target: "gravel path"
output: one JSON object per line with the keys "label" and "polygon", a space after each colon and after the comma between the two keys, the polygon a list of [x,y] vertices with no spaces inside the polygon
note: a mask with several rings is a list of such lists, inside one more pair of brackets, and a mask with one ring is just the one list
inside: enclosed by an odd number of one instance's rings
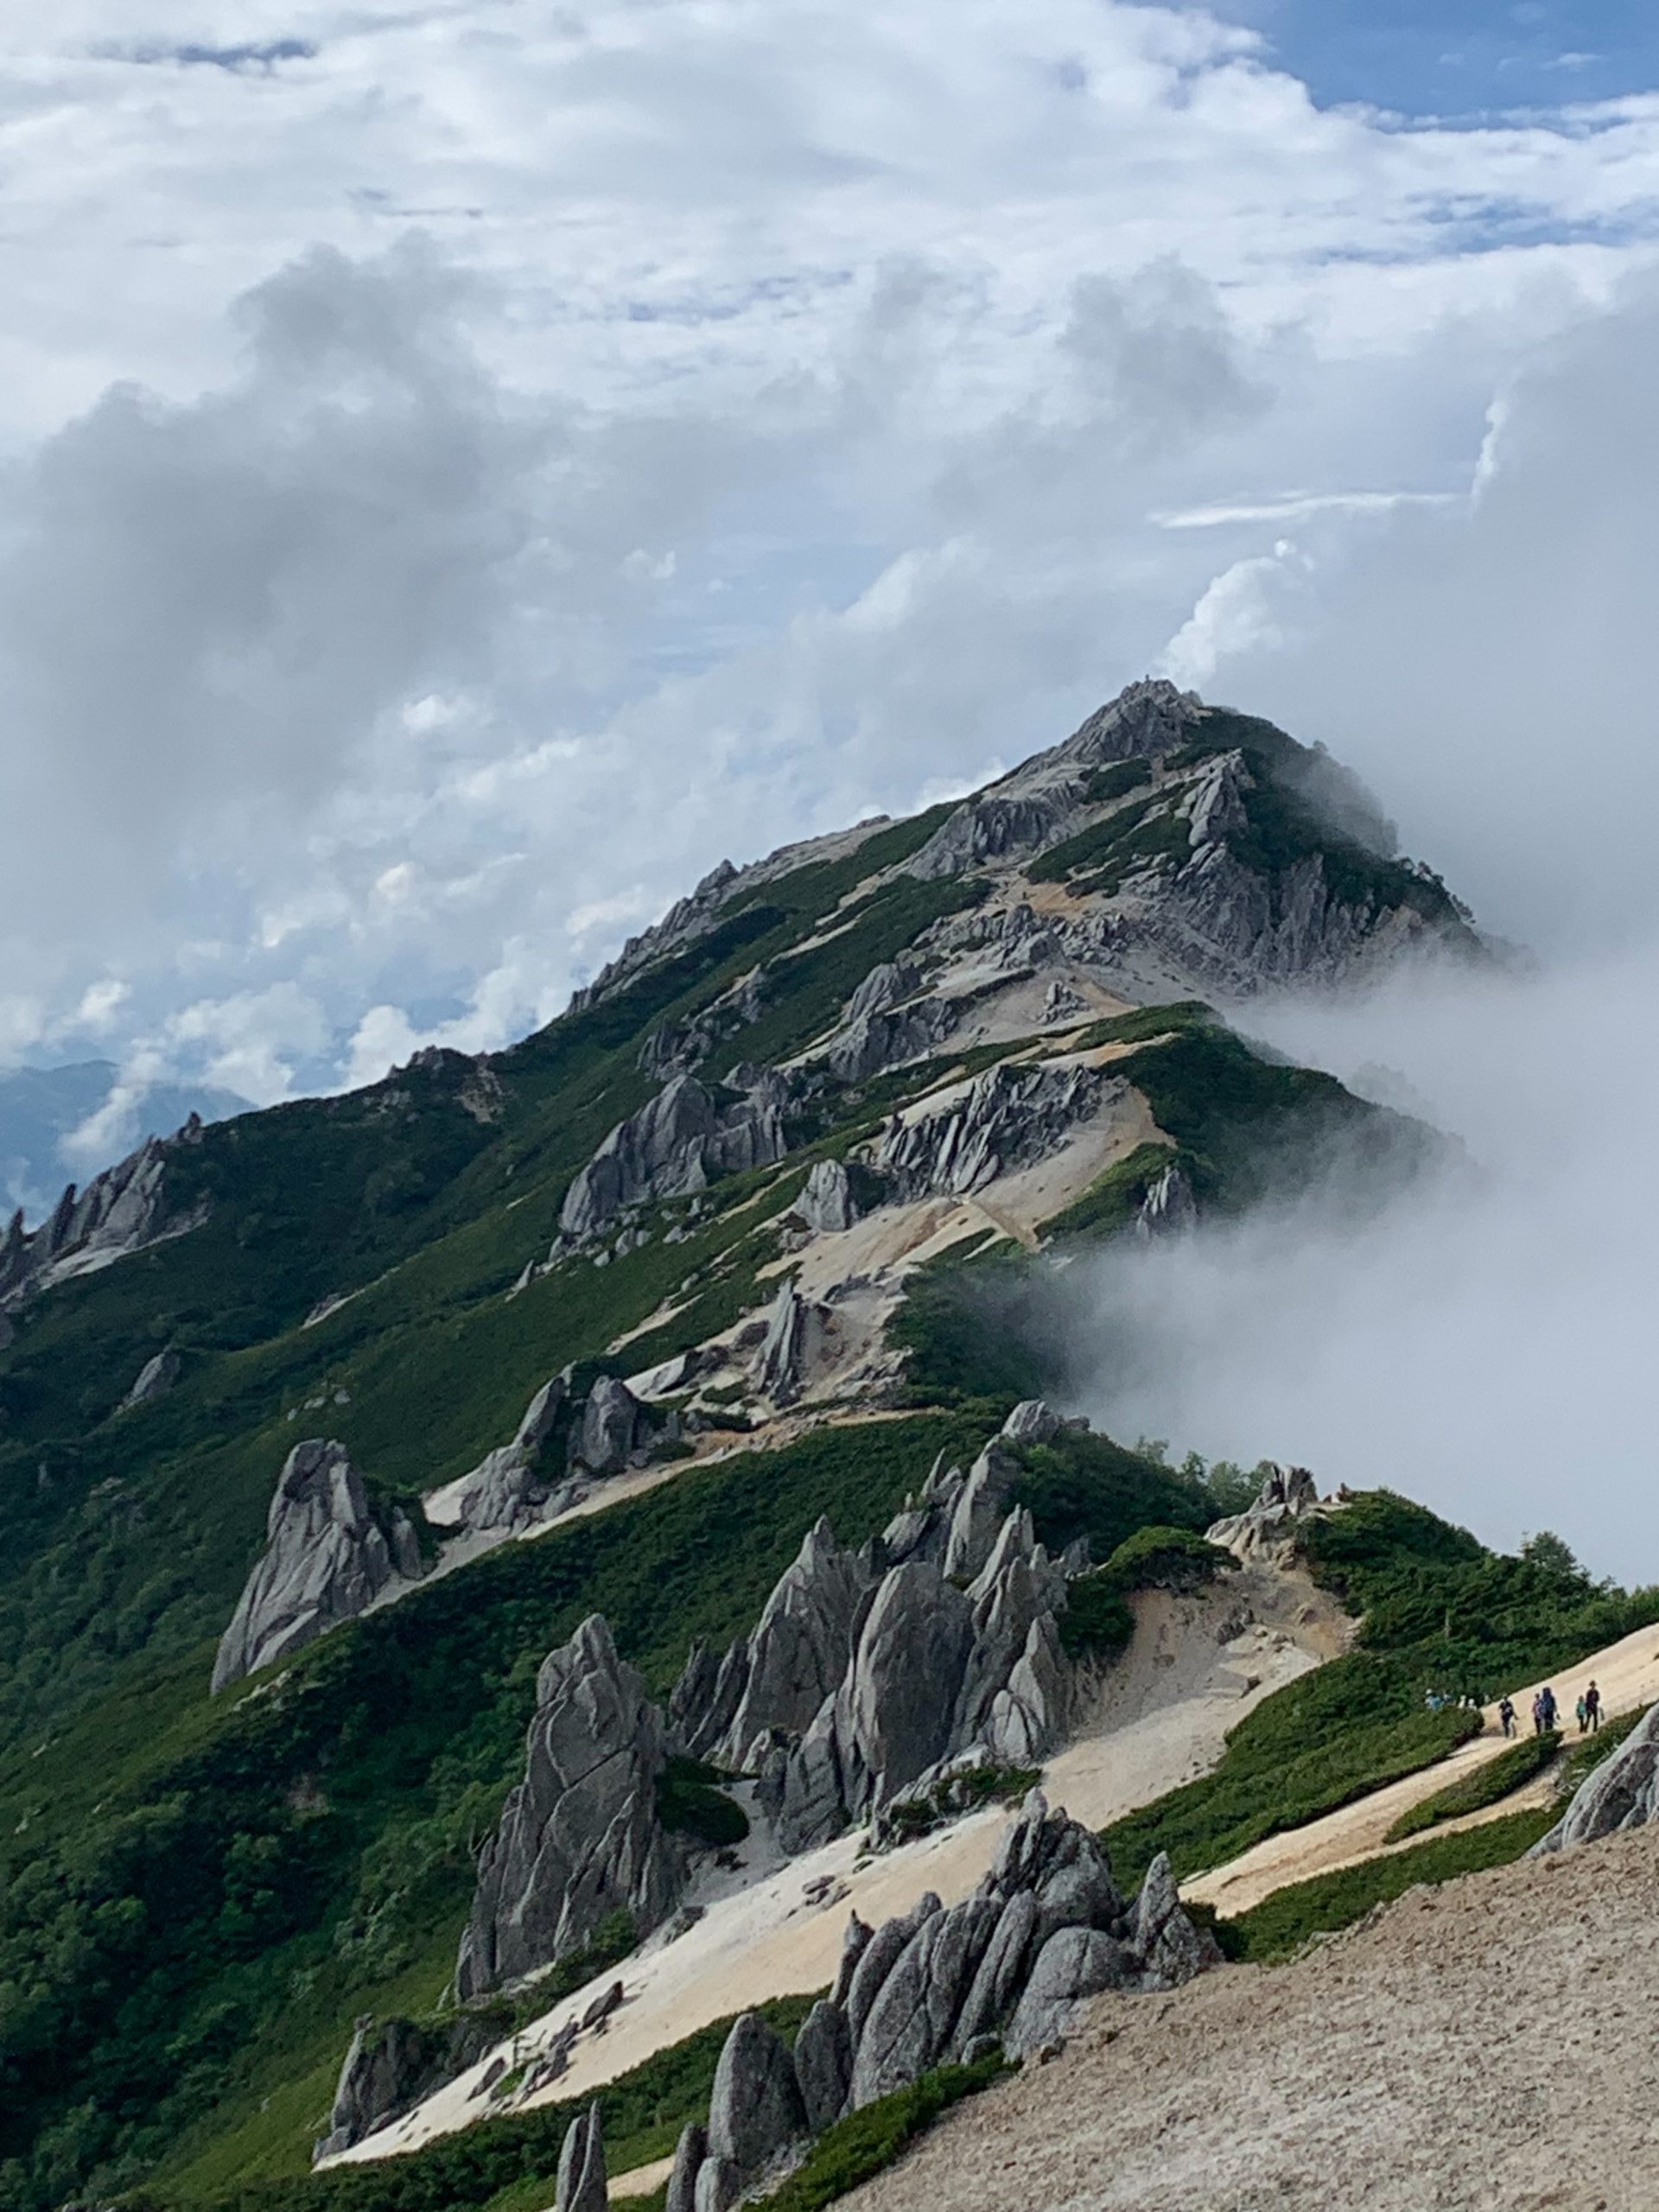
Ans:
{"label": "gravel path", "polygon": [[1659,2045],[1652,2031],[1659,1989],[1659,1832],[1653,1829],[1411,1893],[1353,1929],[1283,1967],[1227,1967],[1168,1998],[1101,1998],[1064,2054],[958,2109],[895,2168],[844,2201],[845,2212],[1652,2212],[1659,2206]]}

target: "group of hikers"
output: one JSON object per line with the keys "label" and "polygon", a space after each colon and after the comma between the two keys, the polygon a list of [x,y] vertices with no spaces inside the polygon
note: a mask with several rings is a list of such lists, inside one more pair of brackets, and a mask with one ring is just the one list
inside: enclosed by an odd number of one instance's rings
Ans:
{"label": "group of hikers", "polygon": [[[1598,1732],[1601,1717],[1601,1693],[1593,1679],[1576,1700],[1574,1710],[1579,1735]],[[1553,1732],[1556,1727],[1559,1707],[1553,1688],[1546,1684],[1533,1696],[1531,1712],[1535,1735],[1541,1736]],[[1512,1700],[1506,1694],[1499,1703],[1498,1718],[1505,1738],[1516,1735],[1516,1711]]]}
{"label": "group of hikers", "polygon": [[[1576,1700],[1574,1710],[1580,1736],[1599,1732],[1602,1711],[1601,1693],[1593,1679]],[[1558,1724],[1559,1704],[1553,1688],[1546,1684],[1535,1694],[1530,1707],[1535,1735],[1542,1736],[1554,1732]],[[1426,1709],[1435,1713],[1451,1707],[1480,1710],[1486,1701],[1483,1696],[1468,1694],[1455,1697],[1432,1689],[1425,1694]],[[1503,1735],[1509,1739],[1516,1735],[1516,1707],[1507,1694],[1498,1702],[1498,1717]]]}

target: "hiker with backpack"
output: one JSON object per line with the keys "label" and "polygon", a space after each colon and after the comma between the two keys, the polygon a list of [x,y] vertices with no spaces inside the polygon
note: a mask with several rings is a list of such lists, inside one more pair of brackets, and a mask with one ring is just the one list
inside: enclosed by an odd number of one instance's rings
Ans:
{"label": "hiker with backpack", "polygon": [[1499,1703],[1498,1714],[1502,1732],[1506,1739],[1514,1738],[1516,1731],[1516,1708],[1511,1699],[1506,1694]]}
{"label": "hiker with backpack", "polygon": [[1552,1732],[1555,1726],[1558,1707],[1553,1689],[1546,1685],[1536,1695],[1533,1702],[1533,1715],[1535,1734],[1542,1735]]}
{"label": "hiker with backpack", "polygon": [[1601,1694],[1596,1682],[1592,1680],[1588,1686],[1582,1700],[1585,1715],[1585,1724],[1591,1733],[1598,1732],[1601,1714]]}

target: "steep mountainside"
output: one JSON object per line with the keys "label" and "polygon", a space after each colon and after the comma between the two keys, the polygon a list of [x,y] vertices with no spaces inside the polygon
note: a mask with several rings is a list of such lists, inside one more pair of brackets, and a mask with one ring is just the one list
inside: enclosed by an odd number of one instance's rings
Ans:
{"label": "steep mountainside", "polygon": [[[33,2209],[144,2181],[172,2201],[304,2171],[315,2134],[339,2147],[499,2040],[527,1970],[542,1974],[533,2012],[704,1901],[713,1857],[753,1834],[785,1855],[869,1820],[891,1840],[1019,1786],[1075,1726],[1147,1581],[1217,1571],[1197,1535],[1231,1499],[1027,1403],[1057,1388],[1041,1319],[1078,1240],[1165,1234],[1310,1174],[1410,1173],[1432,1137],[1250,1047],[1213,1010],[1281,986],[1329,987],[1414,954],[1482,958],[1469,918],[1428,872],[1392,857],[1388,825],[1343,770],[1270,727],[1154,683],[1135,685],[1065,741],[967,801],[715,871],[535,1037],[480,1059],[433,1051],[352,1096],[295,1104],[153,1143],[0,1244],[0,1694],[5,1920],[0,1963],[0,2146],[7,2202]],[[1078,1875],[1052,1936],[1132,1987],[1155,1982],[1169,1903],[1140,1861],[1141,1904]],[[364,2014],[400,2020],[395,2051],[368,2037],[328,2121],[341,2055]],[[978,1944],[1037,1875],[1009,1878],[951,1937]],[[983,2015],[1009,2020],[1029,1958]],[[1070,1867],[1085,1847],[1038,1825]]]}
{"label": "steep mountainside", "polygon": [[[92,1060],[48,1068],[21,1067],[0,1075],[0,1211],[21,1207],[37,1218],[55,1196],[62,1171],[58,1146],[109,1106],[121,1071],[112,1061]],[[249,1109],[249,1100],[214,1086],[156,1084],[143,1090],[115,1128],[104,1155],[106,1160],[137,1138],[165,1133],[196,1113],[211,1122]]]}

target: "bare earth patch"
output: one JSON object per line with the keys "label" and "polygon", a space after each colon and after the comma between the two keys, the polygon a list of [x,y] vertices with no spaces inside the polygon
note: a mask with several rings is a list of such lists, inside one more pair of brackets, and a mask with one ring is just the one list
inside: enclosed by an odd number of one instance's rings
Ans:
{"label": "bare earth patch", "polygon": [[892,2171],[842,2201],[853,2212],[1650,2212],[1659,2202],[1659,2049],[1650,2031],[1659,1975],[1659,1833],[1650,1828],[1542,1861],[1528,1861],[1408,1895],[1364,1923],[1282,1967],[1226,1967],[1166,1999],[1100,1998],[1063,2056],[958,2108]]}

